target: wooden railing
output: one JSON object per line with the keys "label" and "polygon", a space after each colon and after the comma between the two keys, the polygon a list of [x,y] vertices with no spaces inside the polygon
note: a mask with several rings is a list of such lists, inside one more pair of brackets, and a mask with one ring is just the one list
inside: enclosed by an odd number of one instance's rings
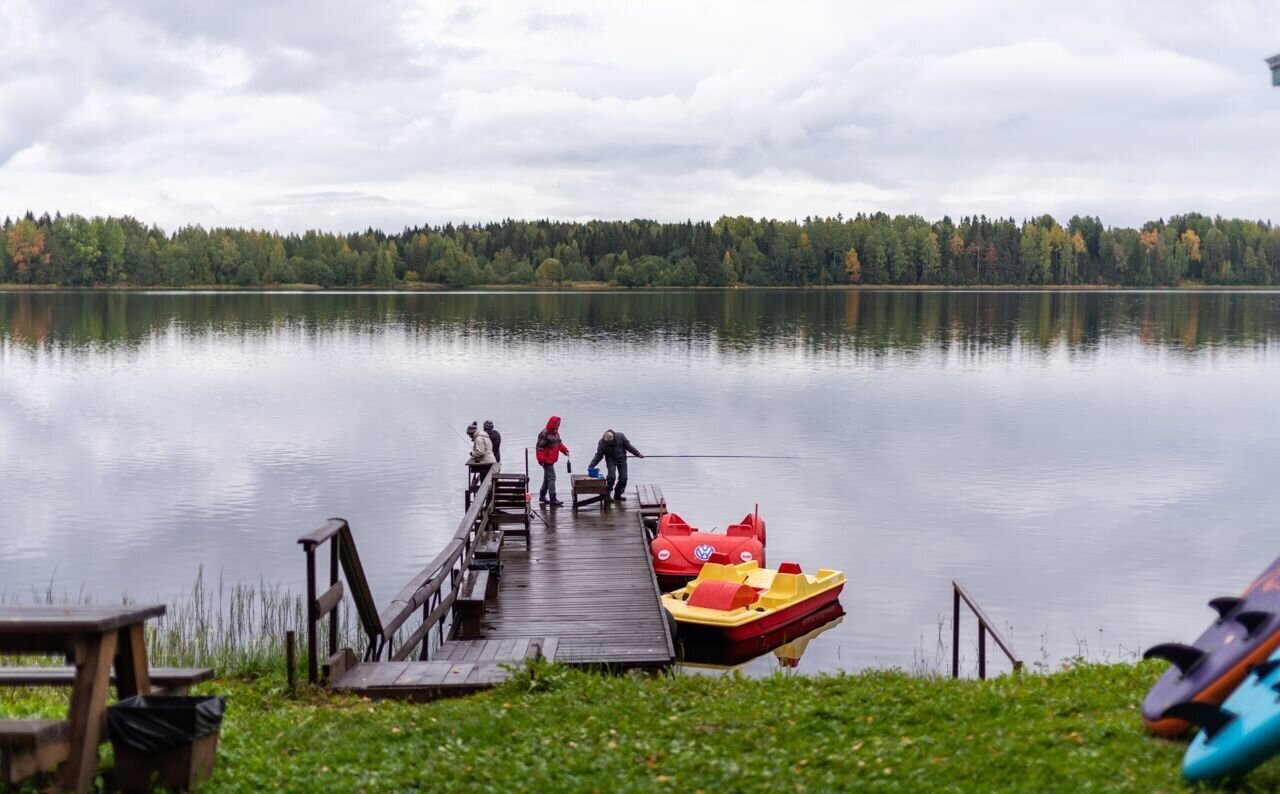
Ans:
{"label": "wooden railing", "polygon": [[1011,662],[1014,671],[1022,670],[1023,665],[1010,646],[970,595],[957,581],[953,580],[953,632],[952,655],[952,678],[959,678],[959,657],[961,600],[965,603],[976,617],[979,625],[978,664],[979,679],[986,679],[986,635],[989,633],[996,644]]}
{"label": "wooden railing", "polygon": [[[328,617],[328,660],[340,652],[338,610],[349,588],[367,643],[363,656],[365,661],[377,661],[387,655],[394,661],[402,661],[420,646],[420,659],[428,659],[431,628],[438,627],[443,638],[460,579],[471,563],[477,537],[488,528],[494,505],[495,481],[500,468],[495,464],[473,493],[469,507],[453,537],[442,551],[410,581],[380,614],[377,610],[360,561],[348,522],[340,518],[331,519],[318,529],[298,539],[306,552],[308,680],[316,684],[320,673],[319,623]],[[329,587],[322,593],[317,592],[317,549],[327,542],[329,546]],[[422,621],[403,641],[395,642],[396,634],[418,610],[422,609]]]}
{"label": "wooden railing", "polygon": [[[429,659],[431,629],[438,627],[441,639],[445,636],[446,626],[461,578],[471,563],[477,537],[488,528],[493,510],[496,479],[501,467],[495,463],[471,496],[469,506],[453,537],[441,552],[407,584],[380,615],[384,645],[393,661],[406,660],[416,647],[420,647],[419,659]],[[395,634],[421,608],[423,621],[396,647],[391,647]],[[449,585],[447,592],[444,587],[447,581]]]}
{"label": "wooden railing", "polygon": [[[344,598],[345,588],[339,577],[340,567],[348,586],[367,640],[365,659],[376,658],[382,633],[379,617],[359,557],[348,522],[340,518],[332,518],[318,529],[298,539],[306,554],[307,582],[307,603],[308,680],[314,684],[319,678],[318,637],[319,622],[328,617],[328,658],[339,652],[339,630],[338,609]],[[317,594],[316,550],[327,541],[329,545],[329,586],[324,593]]]}

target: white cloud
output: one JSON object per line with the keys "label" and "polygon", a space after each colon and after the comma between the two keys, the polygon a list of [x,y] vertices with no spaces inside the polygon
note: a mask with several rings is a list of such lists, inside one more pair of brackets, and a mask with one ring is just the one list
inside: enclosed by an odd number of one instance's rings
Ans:
{"label": "white cloud", "polygon": [[734,2],[613,7],[583,2],[470,4],[385,0],[354,13],[345,3],[283,0],[218,4],[66,2],[11,1],[0,21],[0,212],[130,213],[172,227],[187,223],[342,229],[514,216],[687,218],[742,212],[785,217],[879,209],[896,212],[1008,215],[1092,213],[1126,225],[1188,209],[1269,218],[1280,197],[1280,92],[1270,89],[1261,59],[1275,50],[1280,8],[1262,2],[1018,4],[920,2],[884,4]]}

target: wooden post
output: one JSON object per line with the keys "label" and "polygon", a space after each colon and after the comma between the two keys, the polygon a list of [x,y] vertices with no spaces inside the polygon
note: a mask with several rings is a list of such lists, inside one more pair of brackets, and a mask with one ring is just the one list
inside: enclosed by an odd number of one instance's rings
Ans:
{"label": "wooden post", "polygon": [[[430,630],[428,630],[424,636],[421,644],[421,648],[419,658],[420,661],[429,661]],[[423,605],[423,615],[422,620],[426,622],[430,614],[431,603],[429,598]]]}
{"label": "wooden post", "polygon": [[960,633],[959,629],[960,611],[960,595],[958,590],[956,590],[953,582],[953,628],[952,637],[953,641],[952,646],[952,675],[953,679],[959,677],[959,641]]}
{"label": "wooden post", "polygon": [[308,547],[306,551],[307,559],[307,621],[308,643],[308,682],[315,685],[318,681],[317,636],[317,624],[318,620],[316,598],[315,563],[315,556],[314,547]]}
{"label": "wooden post", "polygon": [[986,674],[986,624],[979,620],[979,649],[978,653],[979,665],[979,676],[980,680],[985,680]]}
{"label": "wooden post", "polygon": [[293,630],[287,630],[285,640],[287,684],[290,696],[296,695],[296,632]]}
{"label": "wooden post", "polygon": [[[339,637],[339,615],[341,608],[341,600],[329,615],[329,644],[326,658],[330,657],[338,651]],[[329,585],[330,589],[337,584],[339,576],[339,546],[341,535],[335,535],[330,541],[330,578]]]}

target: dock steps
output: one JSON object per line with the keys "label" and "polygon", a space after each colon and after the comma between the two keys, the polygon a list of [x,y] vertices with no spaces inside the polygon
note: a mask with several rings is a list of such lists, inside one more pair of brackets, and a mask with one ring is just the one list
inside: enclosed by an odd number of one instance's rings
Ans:
{"label": "dock steps", "polygon": [[497,686],[510,676],[510,667],[541,656],[552,661],[556,660],[558,637],[516,640],[456,640],[444,642],[436,652],[432,661],[366,662],[357,664],[329,684],[333,690],[377,699],[399,699],[415,701],[427,701],[449,696],[466,694]]}

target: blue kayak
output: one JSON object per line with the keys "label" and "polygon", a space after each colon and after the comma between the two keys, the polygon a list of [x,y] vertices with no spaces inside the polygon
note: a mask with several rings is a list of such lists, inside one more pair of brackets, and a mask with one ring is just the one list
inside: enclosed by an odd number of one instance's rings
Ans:
{"label": "blue kayak", "polygon": [[1280,751],[1280,650],[1257,667],[1221,705],[1191,702],[1174,707],[1179,716],[1202,728],[1184,754],[1183,775],[1190,782],[1238,779]]}

